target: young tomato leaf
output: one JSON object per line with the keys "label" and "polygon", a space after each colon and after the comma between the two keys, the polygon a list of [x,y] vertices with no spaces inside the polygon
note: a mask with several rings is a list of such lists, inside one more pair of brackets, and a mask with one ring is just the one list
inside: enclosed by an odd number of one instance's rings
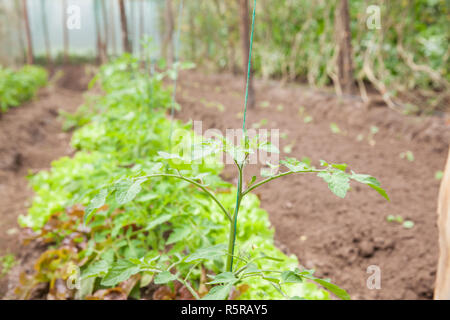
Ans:
{"label": "young tomato leaf", "polygon": [[219,285],[214,287],[209,291],[207,295],[202,298],[202,300],[225,300],[228,296],[233,286],[230,282],[229,284],[223,285]]}
{"label": "young tomato leaf", "polygon": [[327,172],[320,172],[317,176],[322,178],[327,183],[330,190],[337,196],[341,198],[344,198],[346,194],[350,187],[349,180],[350,182],[349,174],[342,171],[329,171]]}
{"label": "young tomato leaf", "polygon": [[259,150],[264,151],[270,153],[279,153],[279,149],[274,145],[270,143],[265,142],[258,146],[258,148]]}
{"label": "young tomato leaf", "polygon": [[299,283],[303,282],[302,277],[292,271],[285,271],[281,273],[281,281],[284,283]]}
{"label": "young tomato leaf", "polygon": [[175,228],[173,232],[170,235],[168,239],[166,244],[168,245],[179,241],[185,239],[192,231],[192,230],[189,226],[185,226],[180,228]]}
{"label": "young tomato leaf", "polygon": [[226,251],[226,245],[224,244],[221,244],[217,245],[205,248],[202,248],[193,253],[186,258],[185,262],[189,262],[200,259],[206,259],[211,260],[218,257],[225,255]]}
{"label": "young tomato leaf", "polygon": [[101,260],[91,264],[82,274],[82,278],[85,279],[92,277],[95,277],[104,276],[108,271],[112,264],[105,260]]}
{"label": "young tomato leaf", "polygon": [[109,194],[108,189],[102,189],[91,201],[85,210],[84,222],[87,223],[90,219],[93,214],[94,214],[95,210],[101,207],[105,204],[106,199],[108,195]]}
{"label": "young tomato leaf", "polygon": [[141,179],[137,180],[133,182],[129,181],[121,181],[115,184],[116,194],[116,200],[119,205],[122,205],[132,201],[141,190],[141,184],[145,181]]}
{"label": "young tomato leaf", "polygon": [[157,226],[162,224],[166,222],[171,219],[172,215],[170,214],[164,214],[150,221],[146,227],[145,228],[146,231],[150,230],[156,227]]}
{"label": "young tomato leaf", "polygon": [[348,165],[346,164],[331,164],[332,167],[345,172]]}
{"label": "young tomato leaf", "polygon": [[140,271],[140,267],[127,260],[120,260],[114,263],[109,271],[106,275],[101,281],[101,285],[106,286],[114,286],[119,283],[128,279],[133,275]]}
{"label": "young tomato leaf", "polygon": [[331,283],[325,280],[317,278],[311,279],[326,289],[331,292],[339,298],[343,300],[349,300],[351,299],[349,294],[343,289],[334,284]]}
{"label": "young tomato leaf", "polygon": [[271,168],[264,168],[264,167],[260,169],[260,176],[263,177],[270,177],[272,176],[277,172],[275,171]]}
{"label": "young tomato leaf", "polygon": [[177,275],[175,274],[170,273],[169,271],[163,271],[155,276],[154,281],[155,284],[165,284],[171,281],[173,281],[177,279]]}
{"label": "young tomato leaf", "polygon": [[367,185],[378,192],[381,195],[386,199],[390,201],[389,197],[386,192],[382,187],[381,189],[380,183],[377,179],[369,175],[363,174],[357,174],[352,171],[352,175],[350,177],[351,179],[356,181]]}
{"label": "young tomato leaf", "polygon": [[282,160],[279,162],[290,170],[294,172],[299,172],[311,169],[310,164],[306,162],[302,162],[297,160],[297,159],[288,157],[284,160]]}
{"label": "young tomato leaf", "polygon": [[251,186],[256,180],[257,177],[256,176],[252,176],[251,180],[248,182],[247,186]]}
{"label": "young tomato leaf", "polygon": [[214,276],[212,281],[208,282],[208,284],[217,284],[221,283],[228,284],[233,284],[237,282],[238,280],[232,272],[224,272]]}

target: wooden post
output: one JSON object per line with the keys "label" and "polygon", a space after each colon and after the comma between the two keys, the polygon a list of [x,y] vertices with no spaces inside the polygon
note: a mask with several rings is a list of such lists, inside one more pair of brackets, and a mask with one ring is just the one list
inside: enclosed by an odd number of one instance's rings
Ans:
{"label": "wooden post", "polygon": [[112,53],[114,57],[117,56],[117,51],[116,34],[115,15],[114,16],[115,10],[115,3],[111,3],[111,6],[109,12],[109,20],[111,33]]}
{"label": "wooden post", "polygon": [[124,2],[124,0],[117,0],[119,1],[119,5],[121,22],[122,39],[123,47],[124,52],[126,52],[130,53],[131,51],[130,45],[128,37],[128,33],[127,20]]}
{"label": "wooden post", "polygon": [[103,20],[104,36],[104,40],[102,50],[103,48],[103,56],[104,62],[108,61],[108,55],[109,39],[108,30],[110,29],[108,28],[109,24],[108,17],[106,7],[106,3],[104,3],[108,0],[101,0],[102,16]]}
{"label": "wooden post", "polygon": [[335,24],[336,38],[338,50],[337,64],[339,84],[343,93],[350,94],[353,92],[354,88],[353,69],[351,40],[350,19],[348,0],[340,0],[337,9],[336,7]]}
{"label": "wooden post", "polygon": [[26,0],[22,0],[23,12],[23,16],[25,24],[26,35],[27,41],[27,64],[33,64],[34,60],[33,55],[33,51],[32,38],[28,14],[27,2]]}
{"label": "wooden post", "polygon": [[24,42],[23,35],[22,30],[23,32],[23,22],[21,18],[23,16],[23,12],[22,5],[19,1],[14,1],[15,10],[15,14],[17,18],[13,20],[17,21],[18,36],[18,41],[21,54],[22,61],[20,62],[26,62],[27,56],[26,51],[27,53]]}
{"label": "wooden post", "polygon": [[438,218],[439,240],[439,245],[440,249],[435,288],[434,295],[434,299],[439,300],[450,300],[450,149],[449,151],[445,170],[440,187],[438,203]]}
{"label": "wooden post", "polygon": [[145,58],[144,50],[143,46],[141,42],[143,39],[145,31],[145,5],[144,0],[140,0],[139,3],[139,9],[140,13],[139,18],[139,31],[138,44],[139,52],[141,60],[144,60]]}
{"label": "wooden post", "polygon": [[172,41],[174,29],[174,22],[173,11],[172,0],[166,0],[165,3],[166,4],[165,9],[165,30],[164,37],[162,45],[162,55],[166,59],[168,67],[173,64],[174,56],[174,52],[172,44]]}
{"label": "wooden post", "polygon": [[41,16],[43,29],[44,39],[46,49],[47,63],[50,67],[52,70],[53,66],[51,54],[51,49],[47,19],[46,8],[45,4],[45,0],[41,0]]}

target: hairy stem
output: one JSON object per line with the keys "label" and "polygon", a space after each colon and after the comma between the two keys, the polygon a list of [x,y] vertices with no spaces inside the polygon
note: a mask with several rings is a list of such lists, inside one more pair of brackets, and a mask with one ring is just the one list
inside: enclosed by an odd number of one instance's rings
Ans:
{"label": "hairy stem", "polygon": [[235,209],[234,213],[233,218],[230,224],[230,228],[228,248],[228,253],[226,267],[226,271],[232,272],[233,260],[234,251],[237,227],[237,222],[239,209],[241,200],[243,196],[242,191],[243,169],[243,165],[241,166],[237,165],[239,172],[238,188],[237,193]]}

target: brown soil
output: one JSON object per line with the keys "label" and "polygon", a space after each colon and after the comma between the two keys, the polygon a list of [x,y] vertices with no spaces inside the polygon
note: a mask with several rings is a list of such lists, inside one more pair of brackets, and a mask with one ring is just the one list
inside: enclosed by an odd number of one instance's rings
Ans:
{"label": "brown soil", "polygon": [[[265,128],[277,128],[288,136],[280,141],[280,149],[289,144],[295,144],[290,154],[280,154],[299,159],[305,155],[314,160],[324,159],[330,162],[348,163],[355,172],[367,173],[379,178],[391,198],[389,203],[368,187],[355,185],[345,199],[339,199],[329,192],[325,183],[316,177],[306,175],[285,177],[257,190],[263,208],[267,210],[275,230],[276,243],[286,252],[296,254],[304,267],[316,269],[319,276],[328,277],[348,291],[353,299],[432,299],[438,253],[436,212],[439,183],[435,178],[435,172],[444,168],[450,131],[444,119],[428,119],[403,116],[385,107],[366,107],[357,99],[341,100],[329,92],[321,92],[294,85],[285,87],[276,82],[256,81],[256,108],[248,111],[248,127],[264,119],[269,120]],[[176,116],[184,120],[203,120],[203,130],[215,127],[223,132],[227,129],[239,129],[242,125],[243,90],[244,84],[241,78],[228,75],[206,75],[189,72],[181,75],[177,100],[183,108]],[[369,290],[365,283],[370,275],[366,270],[372,264],[381,268],[381,290]],[[386,221],[387,215],[399,215],[416,223],[412,229],[404,229],[401,224]],[[380,131],[374,136],[375,146],[368,143],[367,136],[371,125],[377,126]],[[223,175],[226,180],[235,181],[236,172],[233,166],[227,166]],[[246,181],[259,173],[259,167],[251,164],[246,171]],[[314,118],[310,123],[305,123],[298,111],[302,105],[306,113]],[[411,150],[415,161],[400,158],[400,153]],[[329,127],[333,121],[341,130],[341,134],[333,134]],[[269,107],[261,108],[261,102],[269,102]],[[358,134],[364,134],[364,140],[358,141]],[[223,113],[219,109],[220,103],[224,108]]]}
{"label": "brown soil", "polygon": [[[18,216],[26,213],[32,198],[32,191],[29,187],[26,177],[30,171],[35,172],[50,168],[51,161],[73,153],[70,143],[71,134],[63,131],[59,110],[74,112],[83,101],[83,91],[87,89],[88,78],[81,67],[66,67],[56,72],[56,76],[47,88],[41,89],[34,100],[26,103],[19,107],[11,109],[0,117],[0,248],[0,256],[11,252],[20,263],[24,263],[24,259],[31,249],[21,247],[19,239],[19,227],[17,221]],[[0,298],[7,291],[7,276],[0,280]]]}
{"label": "brown soil", "polygon": [[[438,252],[436,218],[436,205],[439,183],[434,177],[436,170],[443,170],[450,133],[444,119],[432,119],[405,117],[383,107],[374,107],[367,110],[358,99],[340,100],[331,93],[316,91],[298,86],[281,86],[279,82],[257,81],[255,86],[257,106],[248,112],[248,127],[264,118],[269,120],[265,128],[278,128],[288,136],[281,140],[281,147],[295,143],[289,156],[300,158],[304,156],[336,162],[347,162],[355,172],[368,173],[379,178],[391,197],[390,203],[368,188],[355,185],[345,200],[336,198],[318,178],[311,176],[293,176],[278,180],[259,189],[257,193],[274,226],[277,245],[285,252],[296,254],[305,267],[316,269],[318,275],[330,278],[349,292],[353,299],[420,299],[432,297]],[[82,93],[88,81],[81,67],[70,67],[52,89],[44,89],[34,101],[9,111],[0,120],[0,255],[10,252],[14,253],[21,264],[31,265],[41,249],[36,247],[22,248],[18,240],[17,216],[25,213],[32,196],[26,180],[26,173],[49,168],[51,161],[74,151],[69,146],[70,133],[62,133],[58,110],[73,111],[83,102]],[[238,116],[243,104],[243,80],[230,75],[206,75],[189,71],[181,76],[177,98],[183,109],[176,114],[179,119],[203,120],[203,130],[214,128],[222,130],[241,127],[241,120]],[[366,288],[367,268],[370,264],[381,267],[381,290],[370,290]],[[386,222],[388,214],[399,215],[416,223],[412,229],[405,229],[399,224]],[[374,138],[375,145],[368,144],[367,135],[372,124],[380,129]],[[222,176],[229,181],[235,181],[235,169],[227,166]],[[301,105],[313,120],[306,124],[299,115]],[[398,156],[408,150],[413,152],[415,160],[411,162]],[[247,177],[258,173],[259,167],[251,165],[246,172]],[[341,134],[333,134],[329,128],[332,121],[341,129]],[[5,278],[0,281],[0,298],[7,289]],[[260,108],[263,101],[269,101],[269,108]],[[364,140],[357,141],[358,134],[364,134]],[[225,108],[221,113],[218,102]]]}

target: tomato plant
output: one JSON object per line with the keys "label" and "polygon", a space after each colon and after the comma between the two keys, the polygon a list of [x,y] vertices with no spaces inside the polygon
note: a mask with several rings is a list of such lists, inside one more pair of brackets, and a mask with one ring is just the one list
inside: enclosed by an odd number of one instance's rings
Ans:
{"label": "tomato plant", "polygon": [[[292,296],[283,291],[283,285],[287,283],[301,283],[307,280],[314,281],[340,298],[349,299],[347,292],[327,280],[316,278],[313,270],[260,268],[254,262],[260,260],[278,260],[261,251],[257,256],[250,254],[235,254],[236,238],[238,231],[238,216],[241,209],[243,199],[255,189],[273,180],[293,174],[308,173],[315,174],[326,182],[330,190],[339,197],[344,198],[350,188],[350,180],[368,185],[389,200],[377,179],[369,175],[347,172],[347,164],[330,164],[324,161],[320,162],[320,168],[316,168],[306,161],[288,158],[276,164],[268,163],[272,170],[281,167],[288,169],[279,173],[263,171],[263,178],[259,182],[255,175],[244,189],[244,170],[251,154],[260,151],[272,153],[279,152],[275,146],[268,143],[265,138],[256,137],[252,139],[248,137],[245,125],[247,109],[248,88],[255,13],[254,7],[246,92],[243,116],[243,136],[240,144],[235,144],[224,138],[205,140],[193,145],[182,135],[173,135],[170,131],[169,144],[188,144],[187,148],[183,146],[174,149],[179,150],[191,150],[191,152],[176,153],[158,152],[161,159],[165,159],[168,165],[164,169],[162,165],[152,168],[152,173],[119,180],[102,188],[87,207],[85,219],[89,220],[96,210],[104,206],[107,198],[113,195],[119,204],[125,204],[133,200],[140,192],[144,183],[156,178],[176,179],[187,183],[199,189],[214,202],[217,208],[223,215],[223,219],[229,223],[228,244],[220,243],[210,247],[203,247],[188,255],[177,254],[170,264],[166,264],[168,257],[164,255],[158,255],[137,259],[124,261],[118,273],[123,275],[125,269],[126,277],[144,270],[153,275],[155,283],[164,284],[177,280],[183,284],[196,299],[201,298],[187,280],[188,276],[182,279],[177,271],[170,272],[178,267],[191,264],[196,265],[199,261],[222,257],[227,257],[222,272],[212,276],[209,284],[214,286],[204,298],[209,299],[226,299],[230,297],[233,287],[239,285],[244,279],[258,277],[270,283],[283,297],[294,298],[303,298],[296,295]],[[228,153],[232,158],[237,170],[238,178],[235,203],[231,208],[221,201],[204,181],[208,174],[195,174],[195,166],[210,163],[207,159],[220,153]],[[179,241],[192,231],[187,225],[173,231],[167,240],[168,245]]]}
{"label": "tomato plant", "polygon": [[[48,297],[60,299],[81,298],[85,299],[128,298],[139,298],[150,284],[164,280],[148,270],[172,271],[201,297],[210,292],[208,274],[220,274],[224,268],[223,257],[211,255],[208,259],[197,259],[187,262],[183,257],[227,242],[229,220],[218,210],[214,201],[203,190],[189,187],[189,183],[180,179],[167,180],[160,177],[138,183],[128,192],[130,183],[142,176],[174,170],[163,171],[159,151],[170,152],[169,137],[172,126],[174,131],[181,130],[193,138],[194,134],[190,125],[175,121],[171,123],[166,114],[167,108],[172,105],[172,91],[164,87],[162,79],[171,72],[155,72],[151,78],[140,70],[137,59],[126,55],[102,67],[95,80],[102,88],[102,96],[89,96],[76,114],[70,116],[71,127],[75,127],[71,145],[78,150],[73,157],[65,157],[53,162],[51,171],[43,171],[30,177],[35,196],[27,215],[19,217],[20,224],[33,230],[29,238],[46,244],[49,248],[36,263],[34,275],[23,274],[16,294],[21,298],[27,298],[38,282],[50,283]],[[249,192],[241,203],[238,236],[240,255],[260,256],[262,252],[275,259],[267,260],[256,259],[253,263],[259,268],[280,269],[284,266],[294,268],[299,264],[296,256],[287,256],[274,246],[273,233],[267,213],[259,207],[259,199]],[[223,165],[207,161],[191,166],[188,177],[192,179],[201,179],[227,209],[232,207],[235,200],[234,188],[219,177]],[[234,287],[232,297],[242,299],[278,299],[283,297],[270,283],[257,278],[244,278]],[[174,280],[167,285],[159,284],[161,290],[151,293],[150,298],[161,299],[195,298],[180,281]],[[117,196],[111,194],[85,225],[82,219],[93,196],[109,186],[116,188]],[[297,285],[286,284],[289,290],[308,299],[327,299],[329,294],[310,282]],[[60,283],[72,279],[75,266],[79,267],[80,290],[70,290]],[[138,184],[142,188],[131,201]]]}

